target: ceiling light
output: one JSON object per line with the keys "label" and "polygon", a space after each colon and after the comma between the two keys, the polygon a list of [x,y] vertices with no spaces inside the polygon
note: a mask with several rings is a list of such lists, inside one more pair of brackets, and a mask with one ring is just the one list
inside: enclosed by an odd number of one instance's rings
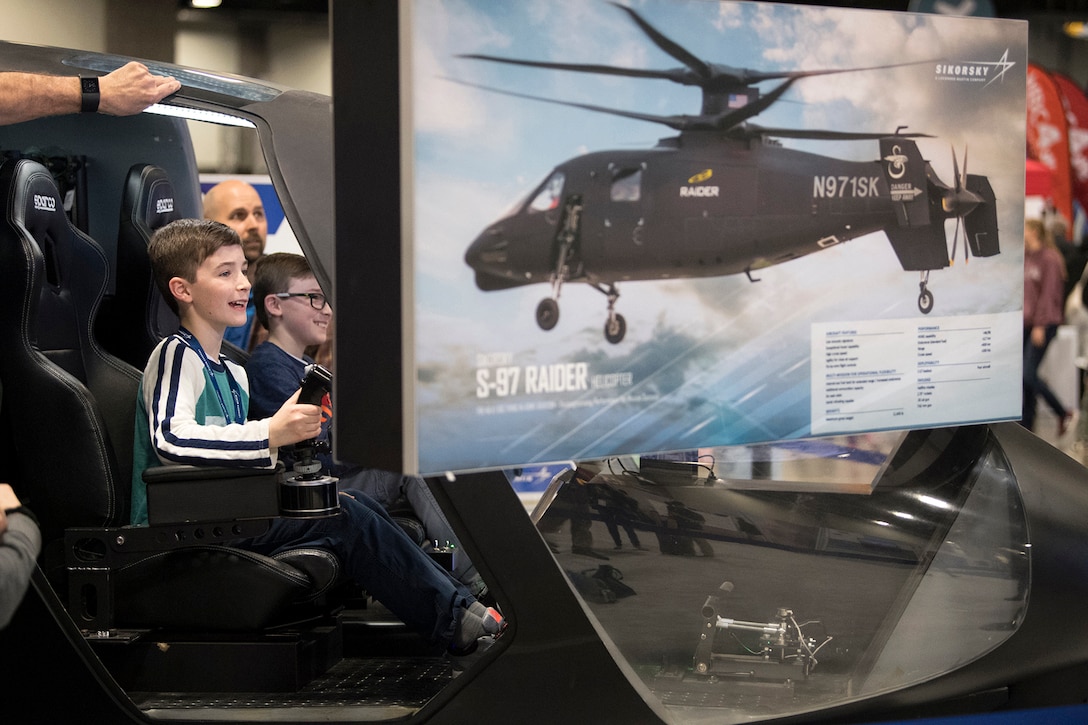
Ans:
{"label": "ceiling light", "polygon": [[147,113],[178,117],[194,120],[226,125],[255,128],[254,124],[247,119],[219,112],[174,105],[156,103],[143,110]]}

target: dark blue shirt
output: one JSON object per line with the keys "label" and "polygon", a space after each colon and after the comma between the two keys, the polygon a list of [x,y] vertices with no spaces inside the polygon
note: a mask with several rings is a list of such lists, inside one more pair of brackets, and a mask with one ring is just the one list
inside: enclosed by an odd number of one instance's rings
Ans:
{"label": "dark blue shirt", "polygon": [[[249,419],[260,419],[271,417],[300,387],[306,366],[315,362],[309,357],[297,358],[271,342],[265,341],[256,348],[246,362],[245,367],[249,380]],[[326,397],[327,405],[323,405],[322,431],[317,440],[331,442],[331,422],[332,412],[330,398]],[[319,458],[329,475],[339,476],[345,474],[349,467],[336,464],[329,453],[321,453]],[[294,461],[286,454],[283,459],[289,471]]]}

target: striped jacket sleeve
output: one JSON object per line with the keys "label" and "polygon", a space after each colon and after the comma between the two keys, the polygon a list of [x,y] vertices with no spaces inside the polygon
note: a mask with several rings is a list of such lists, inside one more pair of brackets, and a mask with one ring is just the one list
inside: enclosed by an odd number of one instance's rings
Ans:
{"label": "striped jacket sleeve", "polygon": [[[270,449],[268,419],[233,424],[224,419],[216,401],[215,407],[209,407],[208,401],[214,398],[203,364],[198,355],[175,336],[159,345],[153,354],[146,369],[141,393],[148,412],[148,423],[151,442],[160,461],[164,463],[250,467],[272,467],[276,460],[276,452]],[[247,401],[248,381],[242,368],[233,365],[230,369],[243,390],[243,399]]]}

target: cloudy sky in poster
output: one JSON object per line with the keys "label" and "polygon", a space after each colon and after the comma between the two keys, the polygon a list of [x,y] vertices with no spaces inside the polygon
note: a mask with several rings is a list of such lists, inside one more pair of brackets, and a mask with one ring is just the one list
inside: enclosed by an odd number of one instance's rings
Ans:
{"label": "cloudy sky in poster", "polygon": [[[883,233],[872,234],[822,252],[760,271],[758,284],[741,275],[695,280],[621,283],[617,309],[627,318],[627,337],[617,346],[603,340],[606,300],[600,292],[578,283],[563,286],[557,328],[545,333],[535,325],[534,307],[551,292],[546,283],[493,292],[478,291],[463,252],[482,230],[542,182],[557,164],[590,151],[648,149],[675,132],[663,126],[489,92],[471,84],[562,100],[661,115],[699,112],[700,91],[667,82],[511,66],[457,57],[472,52],[524,59],[662,69],[680,65],[654,45],[622,10],[606,2],[579,0],[518,1],[418,0],[413,5],[410,40],[413,141],[413,213],[416,397],[421,469],[428,472],[797,437],[809,435],[809,326],[816,321],[917,317],[918,272],[903,272]],[[931,273],[936,316],[1016,311],[1021,303],[1026,27],[1023,23],[771,4],[649,0],[630,4],[656,29],[707,62],[771,71],[870,67],[918,61],[915,65],[806,79],[795,84],[781,101],[753,120],[761,126],[891,133],[900,126],[934,136],[918,140],[922,153],[945,183],[953,183],[953,155],[972,172],[988,176],[998,200],[1002,255]],[[586,361],[592,374],[631,373],[623,401],[594,390],[583,394],[477,398],[475,377],[480,355],[506,355],[517,367]],[[877,141],[820,142],[786,139],[785,146],[837,158],[872,162],[880,156]],[[938,80],[936,63],[989,62],[996,79],[986,84]]]}

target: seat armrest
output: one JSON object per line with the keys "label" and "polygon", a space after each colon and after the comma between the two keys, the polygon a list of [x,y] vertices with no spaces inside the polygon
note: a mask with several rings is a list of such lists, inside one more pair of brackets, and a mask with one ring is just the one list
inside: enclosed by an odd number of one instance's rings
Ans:
{"label": "seat armrest", "polygon": [[140,526],[100,527],[73,527],[65,530],[65,560],[68,568],[104,566],[116,567],[151,554],[200,545],[216,545],[229,546],[232,541],[257,537],[267,532],[271,524],[271,518],[218,521]]}
{"label": "seat armrest", "polygon": [[148,521],[150,526],[198,522],[217,522],[250,519],[274,518],[280,515],[279,488],[284,481],[285,469],[281,462],[273,469],[261,469],[174,465],[152,467],[144,471],[143,479],[147,485]]}

